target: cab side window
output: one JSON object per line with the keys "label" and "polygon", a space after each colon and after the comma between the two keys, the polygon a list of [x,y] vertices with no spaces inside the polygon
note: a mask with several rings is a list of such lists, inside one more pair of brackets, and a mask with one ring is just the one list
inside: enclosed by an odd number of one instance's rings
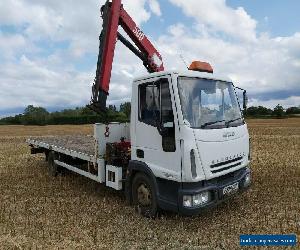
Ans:
{"label": "cab side window", "polygon": [[159,84],[155,84],[154,82],[150,82],[152,83],[143,84],[139,86],[139,119],[140,121],[152,126],[156,126],[157,121],[159,120],[160,114],[160,88]]}
{"label": "cab side window", "polygon": [[172,107],[171,96],[169,88],[169,82],[167,78],[164,78],[157,81],[139,85],[139,121],[140,121],[151,126],[158,127],[159,131],[160,130],[164,132],[161,132],[162,138],[162,147],[165,152],[173,152],[176,150],[175,143],[175,128],[173,111]]}

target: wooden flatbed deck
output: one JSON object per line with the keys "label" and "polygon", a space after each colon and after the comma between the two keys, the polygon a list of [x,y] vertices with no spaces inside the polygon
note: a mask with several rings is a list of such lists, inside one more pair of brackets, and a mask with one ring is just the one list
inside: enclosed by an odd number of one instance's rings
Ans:
{"label": "wooden flatbed deck", "polygon": [[96,161],[96,151],[95,149],[96,145],[95,140],[93,136],[73,135],[69,135],[67,136],[56,136],[38,137],[34,137],[27,139],[27,143],[34,147],[43,148],[66,154],[71,156],[80,158],[89,161]]}

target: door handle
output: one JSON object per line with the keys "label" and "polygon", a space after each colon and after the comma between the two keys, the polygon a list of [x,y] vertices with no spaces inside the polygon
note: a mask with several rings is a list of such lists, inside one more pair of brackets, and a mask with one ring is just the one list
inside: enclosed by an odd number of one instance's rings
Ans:
{"label": "door handle", "polygon": [[137,149],[136,152],[137,157],[140,158],[144,158],[144,151],[140,149]]}

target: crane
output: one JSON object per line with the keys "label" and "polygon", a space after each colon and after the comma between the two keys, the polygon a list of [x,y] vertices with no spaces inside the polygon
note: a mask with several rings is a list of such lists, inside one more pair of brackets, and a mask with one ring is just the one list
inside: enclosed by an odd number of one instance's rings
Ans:
{"label": "crane", "polygon": [[[101,16],[103,20],[102,29],[99,39],[99,50],[96,73],[92,89],[92,95],[91,102],[89,106],[91,109],[98,113],[105,111],[106,107],[106,101],[109,94],[109,86],[114,55],[115,48],[117,40],[121,42],[139,58],[140,58],[143,64],[149,73],[163,71],[164,67],[161,55],[123,7],[120,0],[114,0],[111,2],[107,0],[105,4],[101,7]],[[133,41],[134,45],[119,32],[118,31],[118,26],[121,26],[128,36]]]}

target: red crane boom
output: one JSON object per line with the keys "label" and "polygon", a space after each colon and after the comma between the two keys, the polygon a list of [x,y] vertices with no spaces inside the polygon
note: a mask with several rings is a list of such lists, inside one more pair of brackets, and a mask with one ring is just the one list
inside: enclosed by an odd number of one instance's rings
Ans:
{"label": "red crane boom", "polygon": [[[116,41],[119,40],[137,56],[141,59],[148,72],[156,72],[163,71],[164,67],[160,53],[155,48],[153,45],[124,9],[121,0],[112,0],[112,3],[108,0],[101,8],[101,15],[103,19],[102,31],[99,38],[100,42],[96,75],[92,90],[92,99],[90,105],[91,108],[98,113],[102,112],[106,110],[106,104],[107,96],[109,93],[109,86]],[[133,42],[135,46],[118,32],[118,26],[120,25]]]}

